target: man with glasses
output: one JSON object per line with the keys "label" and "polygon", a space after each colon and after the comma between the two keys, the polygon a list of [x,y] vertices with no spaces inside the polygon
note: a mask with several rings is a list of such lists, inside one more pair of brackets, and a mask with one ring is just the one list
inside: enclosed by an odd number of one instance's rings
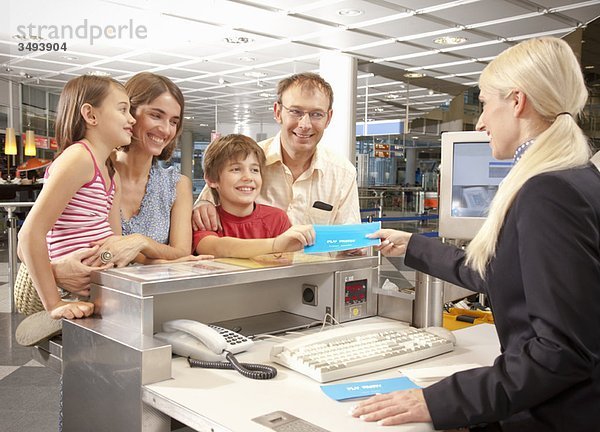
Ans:
{"label": "man with glasses", "polygon": [[[285,210],[292,224],[341,224],[360,223],[359,203],[355,167],[351,162],[318,145],[332,117],[333,92],[331,86],[317,74],[307,72],[293,75],[279,82],[277,88],[277,101],[274,105],[274,118],[281,126],[280,132],[274,137],[258,143],[266,154],[266,166],[262,174],[263,185],[258,202]],[[206,187],[196,201],[192,217],[194,229],[218,231],[219,221],[209,192]]]}

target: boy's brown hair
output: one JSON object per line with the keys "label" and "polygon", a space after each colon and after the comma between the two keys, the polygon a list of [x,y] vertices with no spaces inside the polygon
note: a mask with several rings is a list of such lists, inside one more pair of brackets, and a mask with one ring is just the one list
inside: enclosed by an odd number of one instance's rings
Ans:
{"label": "boy's brown hair", "polygon": [[[205,151],[203,159],[204,178],[212,182],[218,182],[220,178],[220,174],[227,164],[233,161],[245,160],[249,155],[253,154],[256,158],[260,166],[261,174],[266,164],[266,158],[264,152],[260,146],[251,138],[241,134],[230,134],[217,139],[210,144]],[[210,188],[216,204],[219,202],[219,197],[216,189]]]}

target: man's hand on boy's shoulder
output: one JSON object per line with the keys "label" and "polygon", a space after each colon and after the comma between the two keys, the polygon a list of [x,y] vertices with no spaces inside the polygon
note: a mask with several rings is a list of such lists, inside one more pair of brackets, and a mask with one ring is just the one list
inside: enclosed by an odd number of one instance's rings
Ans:
{"label": "man's hand on boy's shoulder", "polygon": [[192,213],[192,226],[194,231],[217,231],[221,230],[220,220],[215,205],[209,201],[203,200],[198,200],[194,206]]}

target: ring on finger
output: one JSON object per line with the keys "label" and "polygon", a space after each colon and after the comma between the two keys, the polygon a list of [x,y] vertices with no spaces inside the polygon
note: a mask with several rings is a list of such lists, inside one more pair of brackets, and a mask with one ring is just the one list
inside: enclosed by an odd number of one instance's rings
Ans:
{"label": "ring on finger", "polygon": [[102,263],[107,264],[112,261],[113,256],[111,252],[107,250],[105,251],[103,251],[100,256],[100,259]]}

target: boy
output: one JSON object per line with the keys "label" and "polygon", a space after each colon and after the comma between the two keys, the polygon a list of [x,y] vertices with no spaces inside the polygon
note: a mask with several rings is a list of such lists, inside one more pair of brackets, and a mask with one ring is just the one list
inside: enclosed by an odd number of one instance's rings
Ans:
{"label": "boy", "polygon": [[313,244],[315,235],[312,225],[300,225],[292,227],[286,214],[283,210],[273,207],[254,203],[262,187],[262,171],[266,162],[264,152],[252,138],[237,134],[231,134],[220,138],[209,145],[204,156],[204,176],[215,200],[222,227],[221,231],[195,231],[193,235],[194,250],[196,254],[209,254],[218,257],[248,258],[259,255],[277,252],[288,252],[300,250],[305,246]]}

